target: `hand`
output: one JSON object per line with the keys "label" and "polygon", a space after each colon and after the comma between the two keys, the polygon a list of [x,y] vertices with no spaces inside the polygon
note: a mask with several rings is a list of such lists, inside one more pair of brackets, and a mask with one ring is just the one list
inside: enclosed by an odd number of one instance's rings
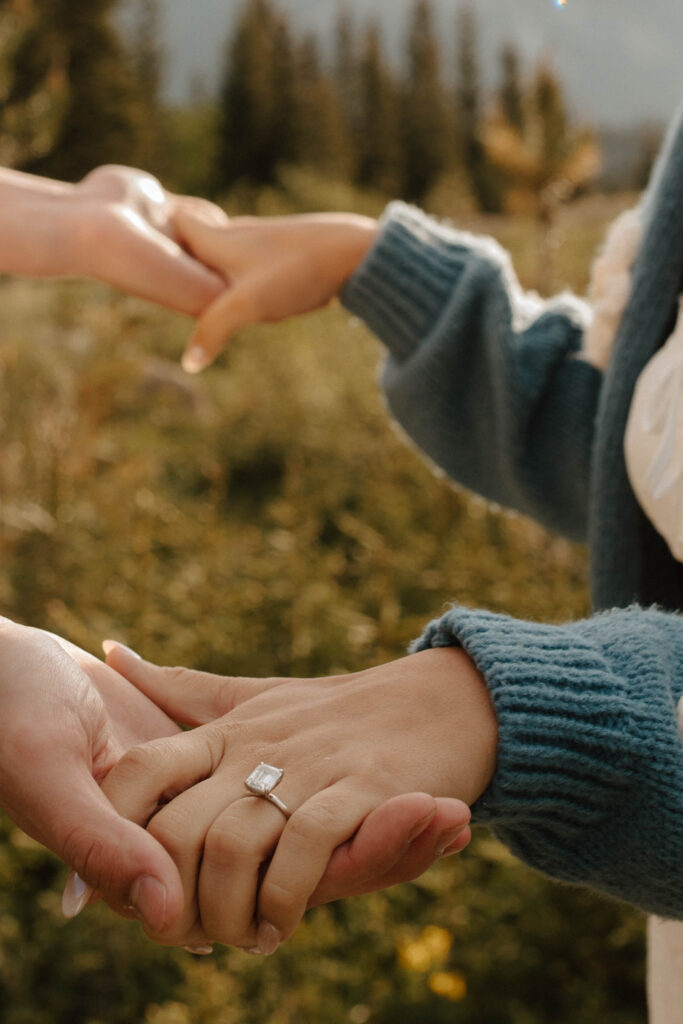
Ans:
{"label": "hand", "polygon": [[172,216],[178,239],[198,260],[220,272],[229,286],[202,315],[183,359],[183,366],[190,372],[197,372],[210,364],[235,332],[252,323],[277,321],[322,307],[335,297],[364,257],[375,239],[378,229],[375,220],[350,214],[323,214],[258,219],[241,217],[219,224],[206,208],[180,204]]}
{"label": "hand", "polygon": [[[161,942],[196,944],[215,940],[268,953],[292,933],[307,906],[414,876],[401,860],[360,883],[348,866],[358,865],[363,842],[378,846],[377,822],[392,823],[391,798],[430,800],[414,793],[420,789],[449,804],[453,830],[450,836],[430,834],[412,865],[419,873],[449,846],[458,849],[468,843],[468,809],[454,797],[471,803],[485,790],[493,773],[497,733],[495,717],[484,681],[462,649],[431,650],[360,673],[326,679],[262,680],[237,679],[153,666],[110,644],[107,661],[173,717],[199,727],[188,733],[131,749],[108,775],[102,787],[119,812],[148,828],[173,856],[185,885],[186,911],[178,926],[152,935]],[[292,812],[289,819],[267,800],[247,795],[243,781],[261,759],[286,770],[277,793]],[[171,791],[179,794],[159,810],[159,801]]]}
{"label": "hand", "polygon": [[131,745],[177,733],[179,728],[147,698],[106,665],[60,638],[0,618],[0,806],[23,830],[65,860],[92,889],[72,884],[65,901],[65,912],[72,917],[87,901],[93,889],[99,891],[117,911],[127,917],[140,916],[148,926],[163,929],[182,909],[183,894],[177,870],[164,848],[148,833],[118,815],[97,785]]}
{"label": "hand", "polygon": [[171,219],[181,205],[199,211],[212,223],[223,223],[228,219],[218,207],[202,200],[176,196],[165,191],[157,180],[144,172],[120,166],[103,166],[90,173],[77,186],[0,168],[0,272],[42,277],[65,275],[89,276],[172,309],[193,315],[199,314],[222,290],[225,284],[219,276],[187,254],[174,239]]}
{"label": "hand", "polygon": [[119,289],[183,313],[198,315],[223,291],[224,283],[220,277],[186,253],[177,242],[172,224],[175,213],[182,207],[199,211],[211,224],[224,224],[228,219],[221,209],[207,201],[174,195],[166,191],[154,177],[141,171],[119,166],[103,166],[90,173],[76,186],[72,195],[69,222],[72,226],[71,261],[69,272],[102,280]]}

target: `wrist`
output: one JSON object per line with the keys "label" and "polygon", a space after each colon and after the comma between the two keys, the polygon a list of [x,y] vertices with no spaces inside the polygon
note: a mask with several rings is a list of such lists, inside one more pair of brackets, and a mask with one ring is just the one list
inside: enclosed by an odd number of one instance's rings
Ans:
{"label": "wrist", "polygon": [[45,188],[36,189],[10,188],[0,188],[0,231],[2,238],[0,245],[0,272],[38,277],[48,277],[71,273],[70,265],[72,260],[72,192],[69,187],[51,189]]}
{"label": "wrist", "polygon": [[496,768],[498,737],[498,721],[486,680],[469,655],[459,646],[429,648],[410,656],[424,673],[423,694],[444,727],[438,740],[442,754],[434,755],[443,760],[444,775],[442,795],[458,798],[471,805],[488,789]]}
{"label": "wrist", "polygon": [[379,231],[378,223],[375,219],[359,215],[347,214],[340,223],[341,233],[338,252],[337,277],[339,284],[338,289],[340,292],[348,280],[361,264],[376,241]]}

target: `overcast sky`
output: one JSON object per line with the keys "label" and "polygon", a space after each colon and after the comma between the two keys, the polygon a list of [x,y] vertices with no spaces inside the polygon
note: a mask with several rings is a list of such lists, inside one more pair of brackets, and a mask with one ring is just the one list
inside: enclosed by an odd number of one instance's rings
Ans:
{"label": "overcast sky", "polygon": [[[503,41],[514,41],[529,60],[545,54],[553,58],[576,112],[599,124],[624,124],[651,119],[665,121],[683,95],[683,3],[679,0],[569,0],[558,10],[554,0],[472,0],[479,17],[483,60],[490,75],[495,73],[495,57]],[[211,89],[216,87],[228,32],[244,0],[162,0],[161,7],[168,59],[167,90],[173,100],[185,99],[191,79],[198,78]],[[398,56],[414,0],[346,0],[360,22],[368,16],[381,20],[390,52]],[[280,8],[289,12],[297,25],[316,31],[328,39],[342,0],[278,0]],[[454,21],[460,0],[435,0],[444,45],[454,49]]]}

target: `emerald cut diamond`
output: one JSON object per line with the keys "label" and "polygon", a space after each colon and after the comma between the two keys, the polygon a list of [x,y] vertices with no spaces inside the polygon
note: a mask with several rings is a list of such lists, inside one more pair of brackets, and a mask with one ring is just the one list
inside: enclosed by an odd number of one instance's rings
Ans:
{"label": "emerald cut diamond", "polygon": [[283,777],[283,770],[268,764],[261,762],[251,773],[245,781],[245,785],[249,791],[256,795],[266,795],[271,792]]}

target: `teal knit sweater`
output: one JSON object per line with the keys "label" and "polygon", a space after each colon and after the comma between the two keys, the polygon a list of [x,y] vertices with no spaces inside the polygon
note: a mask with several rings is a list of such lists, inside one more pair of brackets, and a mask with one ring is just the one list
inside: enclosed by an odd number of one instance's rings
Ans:
{"label": "teal knit sweater", "polygon": [[[505,253],[495,244],[437,224],[413,208],[393,203],[386,212],[378,242],[345,289],[344,305],[364,319],[389,349],[382,381],[392,413],[426,456],[455,480],[494,501],[519,510],[572,538],[591,538],[595,567],[593,585],[596,608],[611,608],[586,621],[553,627],[456,607],[431,624],[414,648],[462,644],[487,679],[500,726],[497,769],[491,786],[473,808],[474,821],[488,824],[523,860],[554,877],[588,885],[663,916],[683,919],[683,750],[675,710],[683,694],[683,619],[673,612],[628,606],[651,597],[661,579],[662,542],[635,508],[632,494],[618,491],[626,477],[617,422],[627,409],[636,378],[633,343],[627,347],[628,373],[619,359],[620,341],[607,378],[578,356],[590,310],[570,295],[540,305],[522,295]],[[683,120],[673,130],[655,176],[642,267],[637,261],[626,329],[639,337],[641,365],[664,342],[683,277]],[[624,558],[640,566],[649,564],[644,555],[656,547],[660,561],[650,580],[619,582],[620,558],[595,546],[625,544]],[[677,587],[680,566],[666,564],[667,604],[672,609],[683,607]],[[655,233],[660,238],[667,272],[650,276]],[[596,509],[618,532],[596,528]],[[654,319],[647,309],[654,297],[660,302]],[[606,448],[605,438],[617,435],[619,443]],[[639,311],[637,294],[647,299]]]}

